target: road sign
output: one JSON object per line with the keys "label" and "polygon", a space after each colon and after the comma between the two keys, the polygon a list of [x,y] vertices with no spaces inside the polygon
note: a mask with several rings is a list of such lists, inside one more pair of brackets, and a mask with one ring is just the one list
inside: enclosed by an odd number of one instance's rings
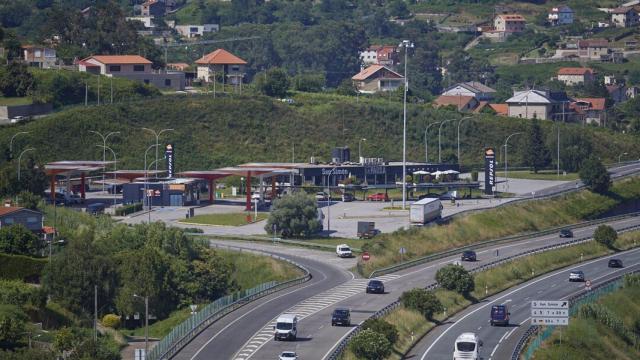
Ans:
{"label": "road sign", "polygon": [[370,254],[367,252],[363,252],[362,256],[362,260],[364,261],[368,261],[370,258]]}
{"label": "road sign", "polygon": [[590,280],[586,280],[585,285],[585,289],[587,290],[591,290],[591,282]]}
{"label": "road sign", "polygon": [[569,311],[569,301],[557,301],[535,300],[531,302],[531,325],[568,325]]}
{"label": "road sign", "polygon": [[406,254],[406,249],[405,247],[402,247],[399,249],[399,253],[402,254]]}

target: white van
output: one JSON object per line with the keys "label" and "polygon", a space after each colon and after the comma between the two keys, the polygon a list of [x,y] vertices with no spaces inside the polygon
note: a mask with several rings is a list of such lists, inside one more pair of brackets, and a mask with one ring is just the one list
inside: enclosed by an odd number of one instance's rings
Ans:
{"label": "white van", "polygon": [[459,335],[455,342],[453,356],[453,360],[480,360],[479,347],[483,347],[483,343],[475,333],[468,332],[463,334]]}
{"label": "white van", "polygon": [[282,314],[277,318],[276,323],[274,327],[274,341],[283,340],[296,340],[297,334],[297,324],[298,320],[297,315],[293,314]]}
{"label": "white van", "polygon": [[336,246],[336,252],[338,256],[339,257],[344,258],[348,258],[352,257],[352,251],[348,245],[346,244],[341,244]]}

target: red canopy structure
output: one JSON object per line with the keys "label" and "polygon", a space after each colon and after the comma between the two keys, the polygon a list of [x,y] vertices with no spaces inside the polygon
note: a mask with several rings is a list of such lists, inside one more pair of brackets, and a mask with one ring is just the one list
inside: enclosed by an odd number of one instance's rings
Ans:
{"label": "red canopy structure", "polygon": [[81,181],[81,188],[80,186],[81,197],[84,201],[86,197],[85,190],[85,177],[86,173],[102,170],[108,165],[114,164],[112,161],[59,161],[45,164],[45,172],[50,178],[50,188],[52,201],[55,203],[55,188],[56,176],[62,175],[69,177],[73,175],[80,175]]}
{"label": "red canopy structure", "polygon": [[246,210],[251,211],[251,176],[272,176],[272,194],[275,195],[275,175],[291,173],[292,169],[280,166],[270,166],[267,164],[254,164],[255,166],[251,164],[246,164],[236,167],[229,167],[218,169],[216,170],[227,173],[231,175],[242,176],[246,177]]}
{"label": "red canopy structure", "polygon": [[201,171],[189,171],[181,172],[177,174],[180,177],[203,179],[208,181],[209,193],[209,201],[213,202],[215,198],[215,181],[220,178],[227,177],[233,174],[227,172],[216,170],[203,170]]}

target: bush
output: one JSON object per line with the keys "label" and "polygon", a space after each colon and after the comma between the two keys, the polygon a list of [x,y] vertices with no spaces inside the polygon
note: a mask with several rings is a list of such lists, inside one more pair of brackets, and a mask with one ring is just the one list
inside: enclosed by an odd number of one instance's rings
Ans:
{"label": "bush", "polygon": [[583,183],[596,193],[604,193],[608,191],[611,184],[610,177],[605,167],[598,158],[592,156],[584,162],[579,172],[579,176]]}
{"label": "bush", "polygon": [[115,329],[117,329],[120,325],[120,320],[121,320],[120,316],[113,314],[107,314],[103,317],[102,321],[103,325],[110,328]]}
{"label": "bush", "polygon": [[25,329],[25,325],[28,318],[24,312],[18,307],[14,305],[8,305],[0,304],[0,348],[12,348],[16,346],[19,340],[23,337]]}
{"label": "bush", "polygon": [[354,336],[349,345],[351,349],[357,357],[372,360],[379,360],[385,358],[391,354],[392,346],[385,337],[385,336],[370,329],[366,329]]}
{"label": "bush", "polygon": [[362,325],[362,329],[370,329],[380,334],[384,335],[390,344],[394,344],[398,338],[398,332],[397,327],[393,325],[382,319],[378,318],[375,319],[371,318],[365,321]]}
{"label": "bush", "polygon": [[293,79],[293,89],[297,91],[310,92],[321,92],[325,84],[325,78],[324,74],[319,73],[317,74],[300,74],[296,75]]}
{"label": "bush", "polygon": [[43,259],[33,258],[21,255],[9,255],[0,253],[0,279],[13,280],[36,281],[40,278],[44,267],[47,263],[47,259]]}
{"label": "bush", "polygon": [[115,210],[115,215],[118,216],[123,216],[143,210],[142,209],[142,203],[133,203],[135,204],[130,204],[120,207]]}
{"label": "bush", "polygon": [[280,232],[282,237],[307,237],[316,232],[322,229],[322,225],[318,218],[317,202],[314,198],[302,192],[291,194],[275,201],[264,229],[269,233],[273,233],[273,225],[276,225],[276,232]]}
{"label": "bush", "polygon": [[271,68],[265,72],[257,74],[254,78],[254,82],[256,89],[267,96],[276,97],[282,97],[286,96],[289,86],[289,80],[286,71],[280,68]]}
{"label": "bush", "polygon": [[8,254],[29,255],[37,255],[42,246],[42,241],[38,239],[38,237],[24,226],[20,224],[0,228],[0,252]]}
{"label": "bush", "polygon": [[186,233],[204,233],[204,230],[199,228],[192,227],[188,227],[186,228],[182,228],[182,231]]}
{"label": "bush", "polygon": [[610,248],[614,244],[617,239],[617,233],[611,226],[605,225],[599,225],[594,234],[594,240],[603,245]]}
{"label": "bush", "polygon": [[431,320],[433,319],[433,315],[444,310],[442,304],[432,291],[427,291],[426,289],[416,288],[405,292],[401,295],[400,300],[406,308],[415,310],[421,313],[426,319]]}
{"label": "bush", "polygon": [[21,281],[11,280],[0,280],[0,303],[14,305],[24,307],[41,308],[45,306],[46,302],[46,294],[41,287],[38,287],[26,284]]}
{"label": "bush", "polygon": [[478,180],[478,172],[477,170],[473,170],[471,173],[471,178],[473,182],[477,182]]}
{"label": "bush", "polygon": [[436,280],[444,289],[455,291],[465,296],[471,293],[475,288],[475,284],[473,276],[465,269],[459,265],[447,265],[436,272]]}
{"label": "bush", "polygon": [[640,275],[638,274],[629,274],[624,276],[624,286],[627,287],[640,287]]}

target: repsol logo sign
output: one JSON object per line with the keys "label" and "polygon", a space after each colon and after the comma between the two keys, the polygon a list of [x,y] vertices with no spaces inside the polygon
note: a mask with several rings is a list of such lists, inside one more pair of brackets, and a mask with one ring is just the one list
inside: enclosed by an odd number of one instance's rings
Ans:
{"label": "repsol logo sign", "polygon": [[322,169],[322,175],[348,175],[348,173],[349,173],[347,169]]}

